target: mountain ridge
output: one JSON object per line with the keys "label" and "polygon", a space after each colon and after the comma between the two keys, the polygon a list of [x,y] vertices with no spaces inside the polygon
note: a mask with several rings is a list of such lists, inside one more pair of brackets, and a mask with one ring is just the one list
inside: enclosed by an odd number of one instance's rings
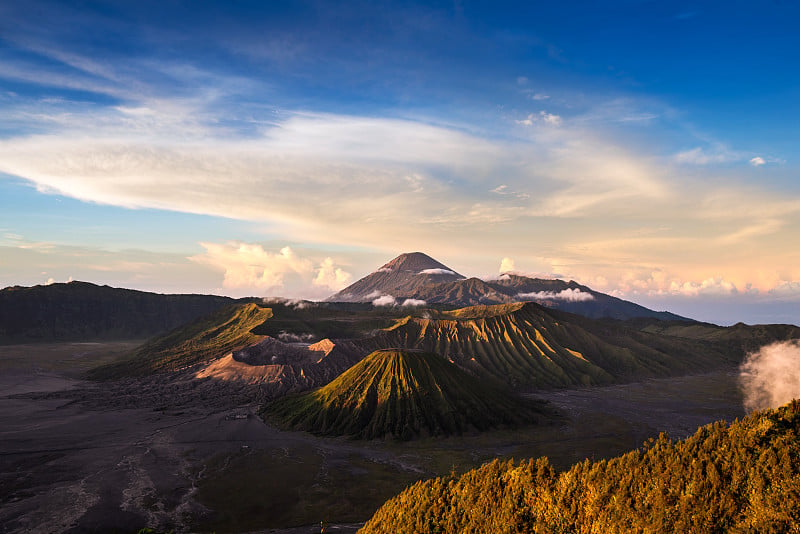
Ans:
{"label": "mountain ridge", "polygon": [[460,280],[465,277],[440,262],[421,252],[403,253],[391,260],[375,271],[369,274],[325,300],[329,302],[371,302],[383,296],[395,297],[399,294],[413,294],[419,291],[421,287]]}
{"label": "mountain ridge", "polygon": [[[328,302],[372,302],[381,297],[392,297],[381,302],[423,301],[428,304],[439,304],[459,307],[479,305],[503,304],[524,301],[536,302],[545,306],[594,318],[606,318],[624,320],[640,317],[649,317],[664,320],[692,321],[667,311],[655,311],[635,303],[597,291],[571,280],[532,278],[513,272],[505,273],[491,279],[463,276],[425,254],[417,252],[401,254],[374,272],[369,274],[328,298]],[[415,269],[404,269],[405,265],[413,266]]]}
{"label": "mountain ridge", "polygon": [[80,341],[118,339],[138,339],[150,337],[187,323],[237,301],[229,297],[210,295],[188,294],[163,294],[99,285],[87,282],[74,281],[29,287],[11,286],[0,290],[0,344],[23,343],[47,341]]}

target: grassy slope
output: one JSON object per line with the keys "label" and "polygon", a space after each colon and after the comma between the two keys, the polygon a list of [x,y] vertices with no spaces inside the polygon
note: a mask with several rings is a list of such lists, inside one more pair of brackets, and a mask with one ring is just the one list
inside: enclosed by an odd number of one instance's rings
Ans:
{"label": "grassy slope", "polygon": [[435,314],[432,318],[407,317],[362,343],[371,350],[387,347],[406,347],[437,353],[482,376],[489,376],[513,386],[556,387],[574,385],[600,385],[643,377],[660,377],[705,370],[737,362],[741,356],[727,352],[727,345],[720,346],[708,341],[664,336],[632,329],[619,322],[599,322],[532,304],[516,304],[479,306]]}
{"label": "grassy slope", "polygon": [[345,435],[367,439],[389,436],[401,439],[408,439],[421,434],[440,435],[458,434],[474,429],[483,430],[500,424],[513,425],[535,421],[537,410],[535,405],[493,387],[487,386],[436,354],[395,350],[375,351],[322,389],[305,394],[279,399],[266,407],[264,415],[284,426],[324,435]]}
{"label": "grassy slope", "polygon": [[729,426],[721,422],[700,428],[695,435],[681,442],[672,442],[665,435],[640,449],[607,461],[591,462],[587,460],[562,473],[555,472],[545,458],[520,462],[493,462],[456,478],[439,478],[415,484],[382,506],[359,533],[364,534],[391,532],[398,533],[490,532],[497,533],[535,532],[539,533],[574,532],[800,532],[800,403],[795,401],[779,409],[754,414]]}
{"label": "grassy slope", "polygon": [[272,316],[272,311],[268,308],[262,308],[251,302],[227,307],[199,320],[190,323],[149,341],[137,349],[130,358],[97,368],[89,372],[88,377],[95,379],[117,378],[127,376],[139,376],[162,371],[174,371],[259,342],[263,337],[250,332]]}

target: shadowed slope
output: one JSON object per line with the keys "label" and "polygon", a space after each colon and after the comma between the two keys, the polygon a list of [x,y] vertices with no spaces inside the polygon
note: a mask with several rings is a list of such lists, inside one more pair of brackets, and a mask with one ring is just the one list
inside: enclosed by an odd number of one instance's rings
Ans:
{"label": "shadowed slope", "polygon": [[498,425],[515,425],[535,422],[536,415],[542,413],[535,404],[484,384],[436,354],[399,350],[383,350],[374,352],[323,388],[306,394],[278,399],[264,409],[265,416],[286,427],[324,435],[347,435],[357,438],[369,439],[389,436],[406,440],[419,435],[459,434],[475,429],[482,431]]}
{"label": "shadowed slope", "polygon": [[215,357],[219,357],[228,352],[256,344],[265,337],[250,332],[272,316],[272,311],[268,308],[262,308],[253,303],[247,303],[228,307],[149,341],[143,345],[128,359],[94,369],[87,376],[93,379],[102,379],[144,375],[162,371],[174,371]]}
{"label": "shadowed slope", "polygon": [[159,294],[97,285],[85,282],[76,281],[33,287],[11,287],[0,290],[0,344],[37,342],[141,339],[161,333],[230,305],[236,301],[227,297],[190,294]]}

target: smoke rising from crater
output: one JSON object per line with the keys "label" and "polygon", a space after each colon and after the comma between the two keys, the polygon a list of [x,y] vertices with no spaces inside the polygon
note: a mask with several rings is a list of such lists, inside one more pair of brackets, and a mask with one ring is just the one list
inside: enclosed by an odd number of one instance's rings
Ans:
{"label": "smoke rising from crater", "polygon": [[784,404],[795,398],[800,398],[800,341],[795,340],[766,345],[756,352],[750,353],[740,367],[740,380],[744,394],[744,406],[747,412],[768,408],[775,408]]}

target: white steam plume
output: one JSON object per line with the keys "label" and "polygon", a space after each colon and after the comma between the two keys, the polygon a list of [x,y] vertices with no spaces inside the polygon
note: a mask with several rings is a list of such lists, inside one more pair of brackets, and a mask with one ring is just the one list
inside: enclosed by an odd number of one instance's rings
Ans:
{"label": "white steam plume", "polygon": [[546,300],[561,300],[571,302],[580,302],[593,300],[594,296],[590,293],[584,292],[579,289],[568,288],[559,292],[547,291],[543,291],[528,293],[519,293],[516,297],[521,299]]}
{"label": "white steam plume", "polygon": [[377,298],[372,301],[373,306],[394,306],[397,304],[396,300],[393,296],[389,295],[384,295]]}
{"label": "white steam plume", "polygon": [[800,341],[794,341],[779,342],[764,346],[759,351],[749,354],[740,367],[740,381],[744,391],[744,406],[747,412],[761,409],[778,407],[795,398],[800,398]]}
{"label": "white steam plume", "polygon": [[440,275],[455,275],[456,273],[451,270],[439,268],[432,268],[428,269],[424,269],[417,274]]}

